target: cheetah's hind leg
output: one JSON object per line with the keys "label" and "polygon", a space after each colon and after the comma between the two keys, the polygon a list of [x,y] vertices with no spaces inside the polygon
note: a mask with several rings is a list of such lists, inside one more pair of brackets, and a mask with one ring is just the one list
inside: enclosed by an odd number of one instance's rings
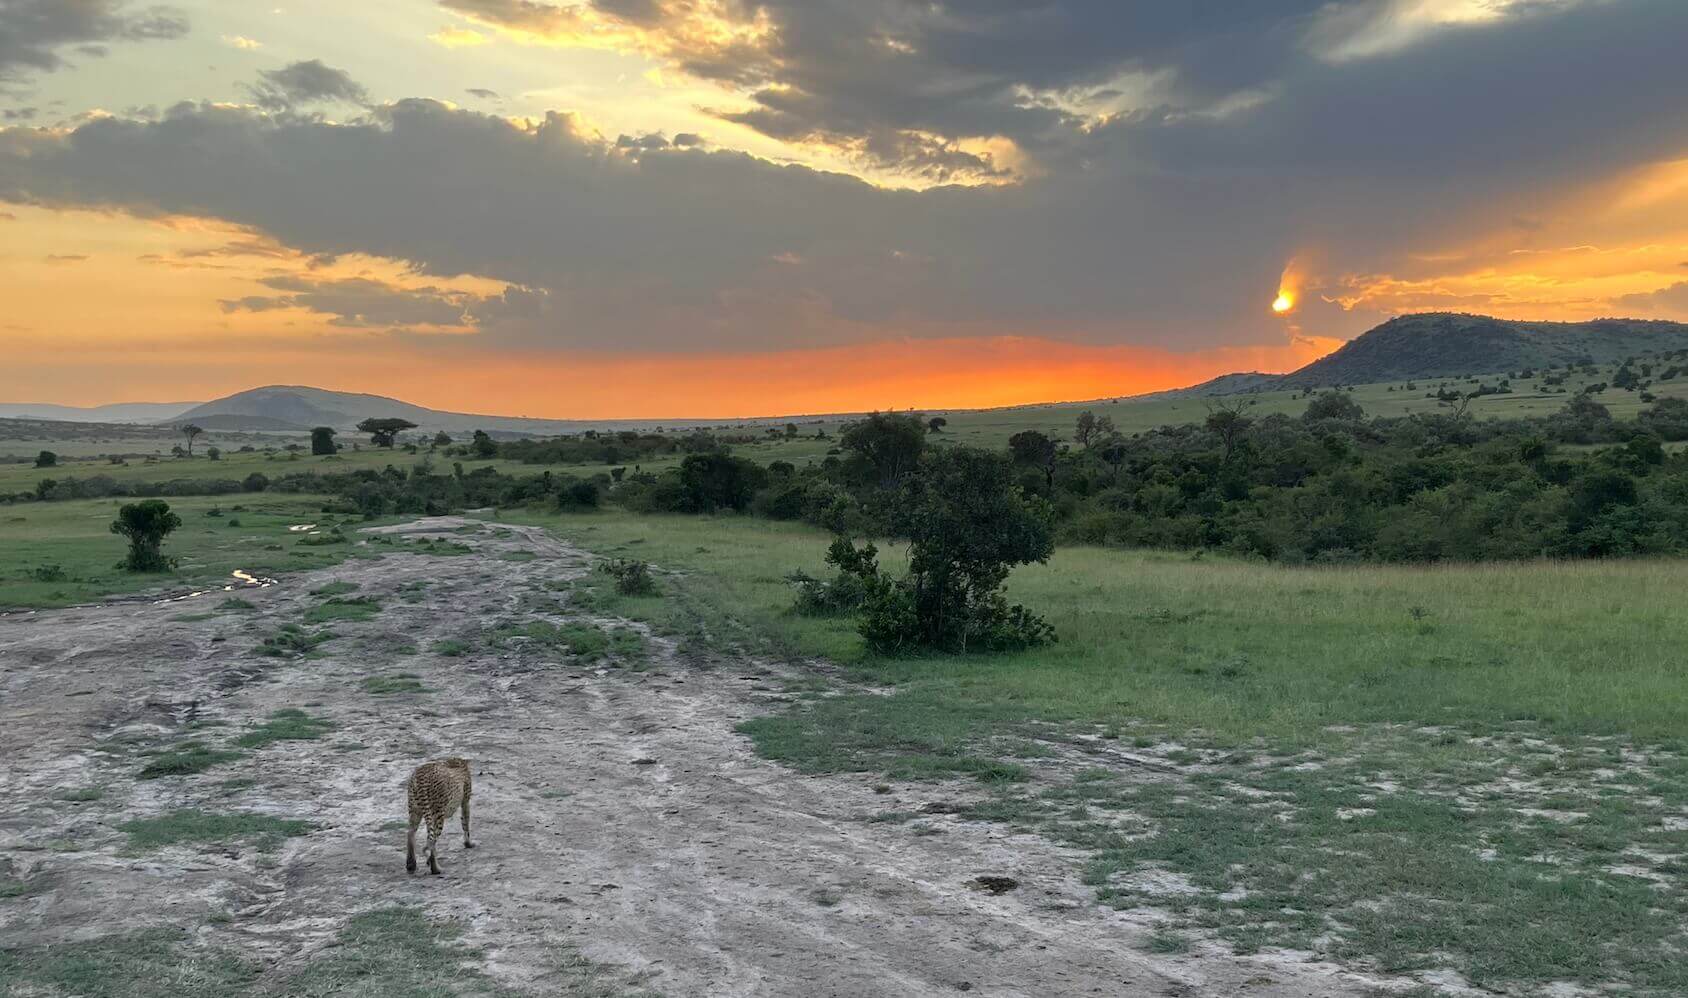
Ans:
{"label": "cheetah's hind leg", "polygon": [[470,835],[470,801],[466,795],[461,804],[461,822],[463,834],[463,843],[465,850],[474,848]]}
{"label": "cheetah's hind leg", "polygon": [[436,814],[428,816],[427,823],[427,854],[430,875],[438,875],[442,873],[436,859],[437,843],[443,828],[445,814]]}
{"label": "cheetah's hind leg", "polygon": [[421,821],[420,813],[414,811],[410,814],[407,838],[406,869],[408,873],[415,873],[417,869],[417,863],[415,851],[415,833]]}

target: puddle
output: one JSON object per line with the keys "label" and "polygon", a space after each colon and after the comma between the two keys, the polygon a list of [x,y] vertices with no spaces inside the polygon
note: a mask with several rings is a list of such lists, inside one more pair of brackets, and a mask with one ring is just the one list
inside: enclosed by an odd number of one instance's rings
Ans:
{"label": "puddle", "polygon": [[317,524],[312,523],[310,524],[302,524],[290,525],[288,528],[289,532],[295,533],[315,531]]}
{"label": "puddle", "polygon": [[144,597],[111,600],[100,604],[88,604],[95,606],[139,602],[151,602],[154,606],[178,602],[217,592],[228,592],[247,589],[263,589],[278,584],[276,579],[256,576],[244,570],[237,569],[230,574],[235,582],[216,588],[205,589],[176,594],[162,598],[148,599]]}

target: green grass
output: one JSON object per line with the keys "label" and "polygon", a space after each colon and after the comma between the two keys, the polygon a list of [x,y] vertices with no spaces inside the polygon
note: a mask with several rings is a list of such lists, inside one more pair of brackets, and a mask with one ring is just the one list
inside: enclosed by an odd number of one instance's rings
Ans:
{"label": "green grass", "polygon": [[267,657],[303,657],[313,655],[318,647],[336,636],[330,631],[325,629],[309,632],[299,625],[289,623],[281,626],[275,634],[265,637],[254,652]]}
{"label": "green grass", "polygon": [[363,679],[361,685],[365,692],[375,695],[389,695],[431,692],[422,683],[419,676],[409,673],[402,673],[385,676],[374,676]]}
{"label": "green grass", "polygon": [[338,621],[361,622],[373,619],[381,610],[381,604],[371,597],[332,597],[324,602],[307,610],[302,619],[310,624],[320,624]]}
{"label": "green grass", "polygon": [[479,968],[484,954],[460,941],[464,931],[454,923],[432,921],[413,908],[389,907],[354,916],[341,931],[335,944],[311,960],[307,967],[288,981],[285,994],[304,996],[355,996],[359,998],[419,998],[452,995],[507,995]]}
{"label": "green grass", "polygon": [[181,809],[152,818],[131,820],[118,826],[128,837],[129,848],[136,850],[146,850],[181,844],[210,844],[230,842],[253,842],[264,848],[272,847],[283,839],[307,834],[315,828],[310,822],[254,813],[213,813],[195,809]]}
{"label": "green grass", "polygon": [[444,657],[461,657],[469,652],[470,646],[467,642],[455,639],[442,639],[435,642],[430,649],[435,653]]}
{"label": "green grass", "polygon": [[218,765],[234,761],[242,757],[240,752],[215,749],[198,742],[186,742],[173,748],[155,753],[138,774],[140,779],[155,779],[165,777],[197,774]]}
{"label": "green grass", "polygon": [[644,637],[631,628],[620,627],[604,628],[587,622],[571,622],[559,625],[544,621],[530,621],[522,623],[504,623],[490,630],[486,636],[487,643],[495,649],[510,650],[525,647],[539,647],[589,663],[612,658],[625,661],[637,661],[645,652]]}
{"label": "green grass", "polygon": [[75,996],[122,995],[126,998],[218,998],[243,992],[257,980],[262,967],[225,950],[207,949],[192,944],[188,933],[178,928],[153,928],[128,935],[13,949],[0,949],[0,989],[7,993]]}
{"label": "green grass", "polygon": [[[1688,562],[1670,560],[1409,567],[1294,568],[1164,553],[1070,548],[1011,577],[1011,597],[1050,617],[1061,642],[1018,654],[885,660],[867,655],[849,620],[797,617],[783,576],[795,567],[820,575],[827,535],[805,527],[740,518],[639,517],[607,513],[533,518],[605,556],[631,552],[680,573],[674,598],[653,605],[597,589],[591,598],[603,612],[633,614],[715,649],[832,658],[878,693],[842,687],[742,725],[761,753],[806,772],[878,772],[895,779],[982,779],[993,792],[963,815],[1039,833],[1088,853],[1087,876],[1103,903],[1160,908],[1174,918],[1159,946],[1207,933],[1243,952],[1275,946],[1301,947],[1354,966],[1397,973],[1448,967],[1488,987],[1532,990],[1555,979],[1649,995],[1687,994],[1688,834],[1678,820],[1688,809],[1688,620],[1676,597],[1688,584]],[[1147,779],[1115,749],[1179,774]],[[881,561],[895,571],[902,555],[892,547]],[[1089,760],[1081,770],[1050,757]]]}
{"label": "green grass", "polygon": [[335,729],[335,725],[326,719],[314,717],[299,709],[289,708],[274,712],[269,719],[236,738],[236,744],[244,748],[254,749],[264,747],[279,741],[317,740]]}
{"label": "green grass", "polygon": [[104,796],[104,787],[86,787],[62,791],[54,795],[56,800],[78,803],[98,801]]}
{"label": "green grass", "polygon": [[[173,573],[128,573],[116,567],[125,550],[123,540],[108,530],[124,500],[86,500],[21,504],[0,507],[0,607],[52,607],[96,600],[110,595],[161,589],[175,590],[228,583],[237,568],[262,577],[337,564],[353,552],[350,544],[290,553],[288,525],[319,518],[324,497],[244,495],[237,496],[173,498],[166,500],[185,523],[165,541],[165,553],[180,559]],[[204,517],[205,511],[217,506],[243,505],[240,528],[224,527],[225,520]],[[43,582],[32,573],[43,565],[62,565],[65,579]],[[272,544],[282,544],[284,551],[266,550]]]}
{"label": "green grass", "polygon": [[359,590],[359,584],[346,581],[334,581],[310,590],[311,595],[330,597],[343,595]]}

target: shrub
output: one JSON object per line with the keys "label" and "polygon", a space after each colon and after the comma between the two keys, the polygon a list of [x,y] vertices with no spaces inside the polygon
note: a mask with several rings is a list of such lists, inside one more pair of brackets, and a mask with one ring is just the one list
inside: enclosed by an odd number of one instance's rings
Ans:
{"label": "shrub", "polygon": [[30,571],[30,577],[36,581],[45,583],[60,582],[65,580],[67,576],[62,566],[55,563],[38,566]]}
{"label": "shrub", "polygon": [[160,551],[164,538],[182,524],[181,518],[162,500],[152,499],[121,506],[118,517],[110,526],[111,532],[126,537],[130,545],[128,555],[119,566],[131,572],[152,572],[167,571],[173,568],[173,559],[166,558]]}
{"label": "shrub", "polygon": [[601,569],[614,578],[614,587],[619,594],[631,596],[647,596],[657,594],[657,587],[646,562],[639,560],[612,559],[601,564]]}
{"label": "shrub", "polygon": [[37,468],[49,468],[57,465],[57,456],[53,451],[43,450],[39,452],[34,465]]}
{"label": "shrub", "polygon": [[805,616],[827,616],[854,612],[860,609],[882,581],[877,562],[877,547],[870,542],[858,550],[849,538],[839,537],[832,542],[825,561],[839,570],[831,582],[824,582],[799,571],[787,577],[797,588],[795,611]]}

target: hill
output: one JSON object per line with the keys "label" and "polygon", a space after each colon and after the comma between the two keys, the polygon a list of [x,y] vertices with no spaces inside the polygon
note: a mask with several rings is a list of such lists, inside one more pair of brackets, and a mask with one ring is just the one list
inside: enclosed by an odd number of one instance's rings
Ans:
{"label": "hill", "polygon": [[386,396],[334,391],[312,387],[275,385],[251,389],[201,404],[173,418],[173,422],[193,421],[210,429],[214,420],[238,420],[222,426],[229,429],[308,429],[320,425],[348,431],[365,418],[398,417],[416,423],[420,431],[429,433],[442,430],[455,435],[482,429],[497,435],[544,435],[579,432],[588,429],[608,430],[711,425],[718,421],[695,420],[560,420],[452,412],[432,409]]}
{"label": "hill", "polygon": [[1660,321],[1605,319],[1579,323],[1511,321],[1466,314],[1427,313],[1398,317],[1372,329],[1331,354],[1281,378],[1280,387],[1299,388],[1492,373],[1571,364],[1610,364],[1638,355],[1688,349],[1688,324]]}
{"label": "hill", "polygon": [[1197,397],[1491,374],[1573,364],[1609,365],[1634,357],[1688,350],[1688,324],[1657,320],[1603,319],[1584,322],[1515,321],[1460,313],[1421,313],[1396,317],[1356,337],[1336,351],[1287,375],[1268,375],[1255,372],[1229,374],[1186,388],[1137,398]]}
{"label": "hill", "polygon": [[192,401],[167,403],[128,403],[110,404],[91,407],[79,407],[47,403],[0,403],[0,418],[47,420],[65,422],[116,424],[144,424],[170,420],[200,404]]}

